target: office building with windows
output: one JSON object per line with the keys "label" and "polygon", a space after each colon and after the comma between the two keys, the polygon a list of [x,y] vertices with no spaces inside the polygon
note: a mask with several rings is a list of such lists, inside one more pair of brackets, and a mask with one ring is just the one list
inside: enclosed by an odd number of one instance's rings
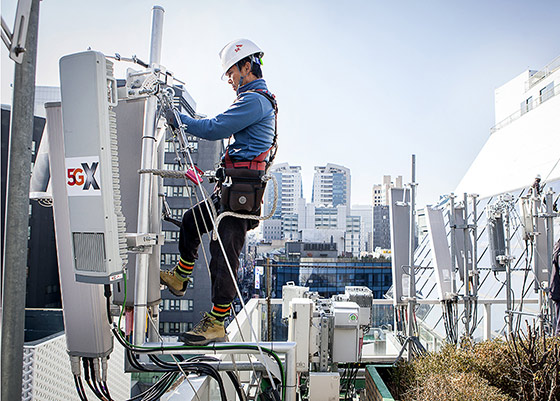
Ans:
{"label": "office building with windows", "polygon": [[325,166],[316,166],[313,180],[312,199],[312,204],[336,207],[339,205],[345,205],[350,211],[351,197],[351,177],[350,170],[346,167],[329,163]]}
{"label": "office building with windows", "polygon": [[289,282],[293,282],[297,285],[308,287],[311,292],[318,292],[320,296],[327,297],[337,294],[344,293],[346,286],[366,286],[372,290],[374,298],[382,298],[384,294],[392,284],[391,267],[391,262],[382,260],[370,262],[359,262],[342,259],[320,258],[301,258],[300,260],[286,261],[272,260],[272,297],[281,298],[282,294],[282,286]]}
{"label": "office building with windows", "polygon": [[360,245],[359,250],[360,254],[366,252],[373,252],[372,244],[373,222],[373,207],[370,205],[352,205],[351,212],[352,216],[360,216]]}
{"label": "office building with windows", "polygon": [[[272,218],[265,220],[262,224],[262,228],[263,238],[267,241],[286,239],[298,239],[299,235],[297,223],[297,212],[298,204],[303,198],[301,166],[291,166],[287,163],[280,163],[272,166],[269,173],[275,177],[278,185],[278,192],[276,208]],[[273,182],[268,183],[264,198],[264,215],[269,214],[273,207],[275,196]]]}
{"label": "office building with windows", "polygon": [[372,252],[377,248],[386,249],[391,249],[390,234],[389,207],[389,193],[391,188],[403,188],[402,176],[397,176],[394,182],[392,180],[390,175],[383,175],[382,184],[374,185],[372,191],[373,215],[372,246]]}

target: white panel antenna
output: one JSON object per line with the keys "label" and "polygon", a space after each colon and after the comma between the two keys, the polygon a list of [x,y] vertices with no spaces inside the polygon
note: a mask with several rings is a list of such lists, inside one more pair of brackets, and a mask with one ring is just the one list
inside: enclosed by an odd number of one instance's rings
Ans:
{"label": "white panel antenna", "polygon": [[491,267],[493,272],[501,272],[506,271],[506,258],[507,254],[506,245],[506,240],[504,230],[504,220],[500,209],[489,207],[487,210],[487,218],[488,240],[489,246]]}
{"label": "white panel antenna", "polygon": [[65,56],[60,61],[60,74],[65,154],[65,168],[72,237],[74,267],[77,281],[96,283],[108,283],[122,278],[122,270],[127,258],[124,218],[121,209],[116,128],[116,117],[112,108],[117,105],[117,88],[116,81],[113,77],[113,63],[107,60],[102,53],[90,51]]}
{"label": "white panel antenna", "polygon": [[467,257],[467,269],[470,273],[472,270],[473,259],[472,250],[472,243],[471,236],[462,229],[469,223],[465,219],[465,211],[464,206],[456,206],[453,210],[453,220],[456,228],[455,231],[455,251],[456,265],[459,272],[460,279],[464,282],[465,264],[465,252]]}
{"label": "white panel antenna", "polygon": [[390,214],[391,239],[392,259],[393,293],[393,299],[395,305],[404,303],[403,296],[409,297],[409,285],[410,275],[409,271],[410,239],[410,190],[401,188],[390,188]]}
{"label": "white panel antenna", "polygon": [[453,290],[453,274],[452,269],[451,256],[447,239],[443,214],[443,210],[426,207],[426,212],[428,231],[433,258],[436,277],[439,293],[439,298],[441,301],[454,299]]}

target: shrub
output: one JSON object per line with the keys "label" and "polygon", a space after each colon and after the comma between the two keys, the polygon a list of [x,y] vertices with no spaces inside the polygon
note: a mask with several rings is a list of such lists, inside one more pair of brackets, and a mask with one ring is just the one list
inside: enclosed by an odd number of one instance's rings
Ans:
{"label": "shrub", "polygon": [[421,400],[449,401],[470,400],[483,400],[496,401],[509,400],[532,401],[560,400],[560,337],[541,337],[535,328],[527,327],[526,331],[512,336],[506,341],[498,339],[478,343],[464,342],[458,347],[446,344],[438,353],[429,353],[410,362],[399,362],[392,374],[390,387],[395,397],[404,401]]}

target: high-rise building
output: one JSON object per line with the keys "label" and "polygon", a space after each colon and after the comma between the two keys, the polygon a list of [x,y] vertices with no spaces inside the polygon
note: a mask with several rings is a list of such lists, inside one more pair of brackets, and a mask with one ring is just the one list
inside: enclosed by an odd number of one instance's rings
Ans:
{"label": "high-rise building", "polygon": [[346,167],[329,163],[325,166],[316,166],[313,182],[312,199],[312,203],[319,205],[323,205],[333,207],[340,205],[345,205],[350,211],[351,199],[351,177],[350,170]]}
{"label": "high-rise building", "polygon": [[[298,203],[303,198],[301,166],[291,166],[287,163],[280,163],[272,166],[269,172],[275,177],[278,185],[277,203],[275,211],[271,219],[265,220],[262,224],[262,232],[265,240],[298,239],[297,213]],[[269,182],[265,193],[264,212],[265,215],[269,214],[273,207],[275,194],[273,183]]]}
{"label": "high-rise building", "polygon": [[374,185],[372,189],[372,202],[373,206],[384,205],[389,205],[389,190],[392,188],[402,188],[402,176],[397,176],[394,183],[391,180],[391,175],[384,175],[383,179],[381,184]]}
{"label": "high-rise building", "polygon": [[391,249],[390,234],[389,206],[383,205],[378,205],[373,207],[373,223],[372,246],[372,250],[375,250],[376,248],[387,249]]}
{"label": "high-rise building", "polygon": [[373,252],[372,246],[373,220],[373,207],[370,205],[354,205],[351,209],[352,216],[360,216],[361,221],[360,224],[360,245],[359,252]]}
{"label": "high-rise building", "polygon": [[374,185],[372,191],[373,214],[372,249],[373,251],[377,248],[386,249],[391,249],[390,240],[389,202],[389,193],[391,188],[402,188],[402,176],[397,176],[395,182],[391,181],[391,175],[384,175],[381,184]]}

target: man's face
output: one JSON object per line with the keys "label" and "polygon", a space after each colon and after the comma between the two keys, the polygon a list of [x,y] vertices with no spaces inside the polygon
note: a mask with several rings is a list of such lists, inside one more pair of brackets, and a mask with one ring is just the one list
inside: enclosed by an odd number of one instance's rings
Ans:
{"label": "man's face", "polygon": [[241,77],[242,73],[245,78],[243,84],[247,83],[246,79],[251,66],[247,62],[240,72],[240,70],[236,64],[231,67],[226,73],[228,84],[230,84],[235,92],[238,90]]}
{"label": "man's face", "polygon": [[227,78],[227,82],[231,85],[234,91],[237,91],[239,85],[240,77],[240,72],[237,66],[238,65],[233,65],[226,73]]}

